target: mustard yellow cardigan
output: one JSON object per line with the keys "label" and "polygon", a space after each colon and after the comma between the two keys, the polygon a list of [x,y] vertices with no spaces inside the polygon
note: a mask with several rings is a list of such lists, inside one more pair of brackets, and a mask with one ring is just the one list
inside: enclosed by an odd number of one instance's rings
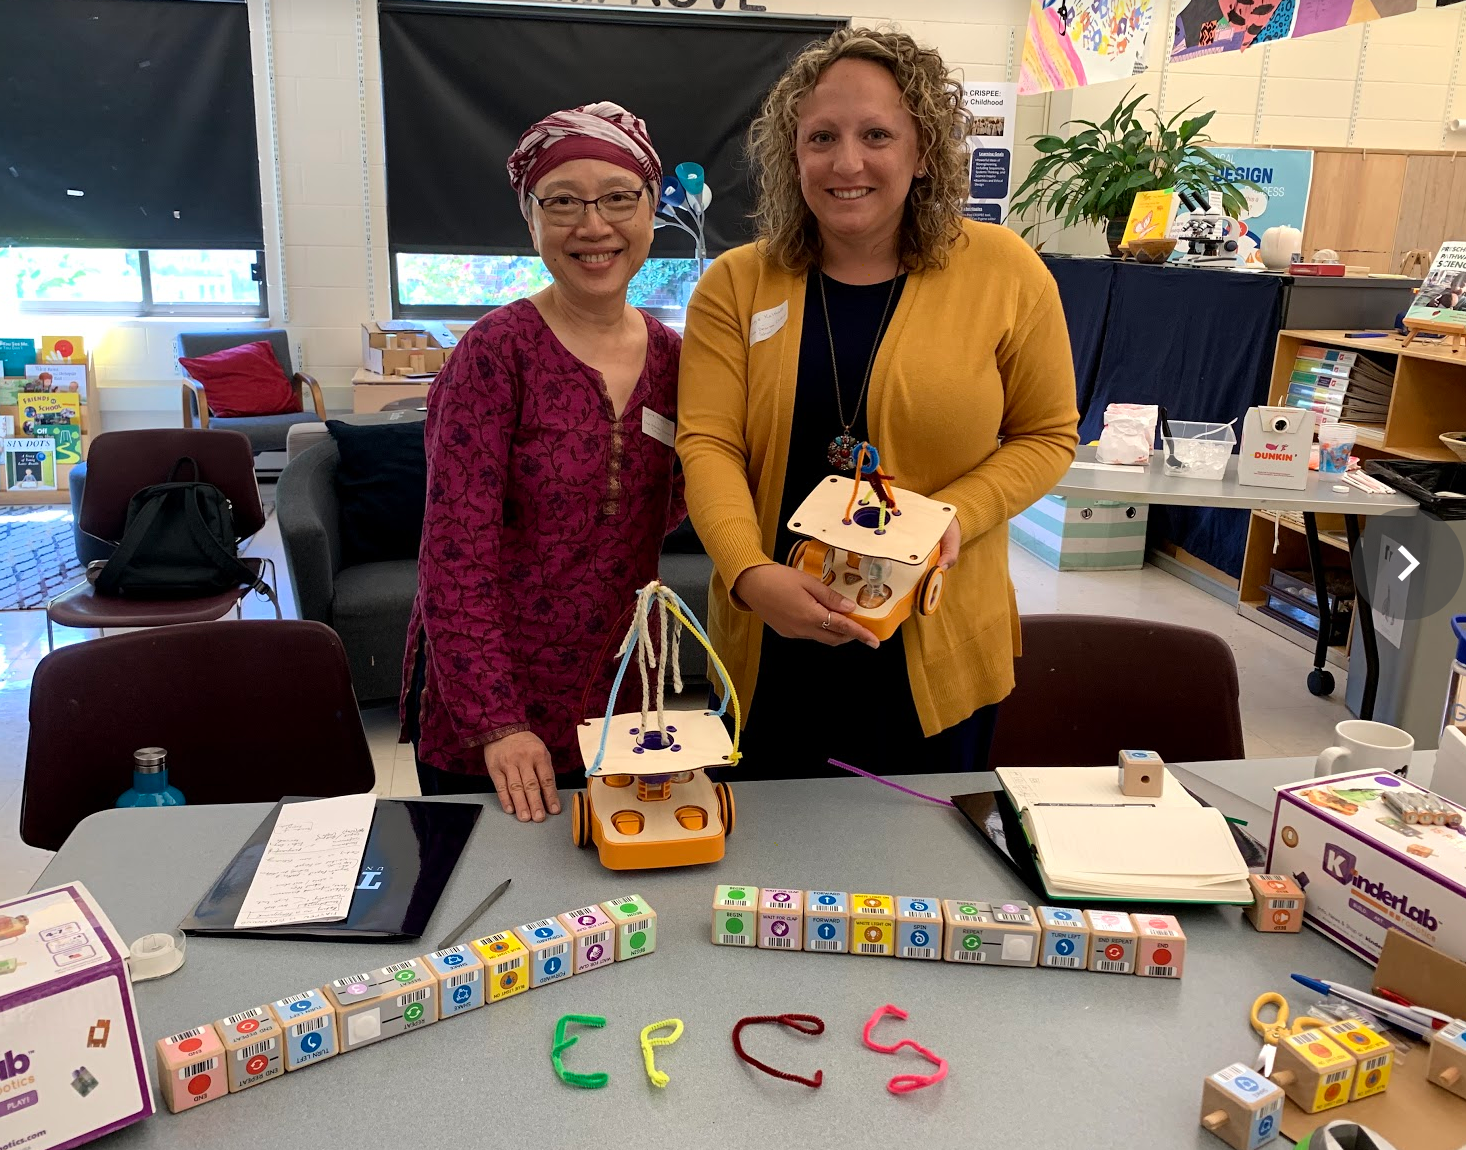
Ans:
{"label": "mustard yellow cardigan", "polygon": [[[933,735],[1010,693],[1014,680],[1013,658],[1020,650],[1018,615],[1007,563],[1007,521],[1051,489],[1071,463],[1077,441],[1076,390],[1068,337],[1055,282],[1035,253],[1014,233],[1000,226],[968,222],[944,269],[911,273],[877,357],[867,400],[869,433],[896,485],[956,506],[962,537],[960,561],[948,572],[939,609],[932,617],[910,617],[902,631],[912,695],[926,735]],[[751,244],[718,257],[701,279],[690,301],[681,356],[676,447],[685,471],[688,510],[715,567],[708,619],[710,637],[731,675],[746,717],[752,706],[763,630],[761,621],[728,594],[741,572],[772,559],[789,446],[807,277],[777,269]]]}

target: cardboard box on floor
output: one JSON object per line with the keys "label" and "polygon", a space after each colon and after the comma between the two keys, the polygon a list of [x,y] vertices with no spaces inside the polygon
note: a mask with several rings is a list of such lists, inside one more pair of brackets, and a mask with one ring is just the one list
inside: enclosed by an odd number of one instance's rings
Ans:
{"label": "cardboard box on floor", "polygon": [[[1290,1100],[1285,1102],[1282,1125],[1284,1135],[1299,1142],[1313,1130],[1336,1119],[1360,1123],[1391,1142],[1399,1150],[1459,1150],[1466,1138],[1466,1101],[1426,1080],[1427,1047],[1413,1041],[1403,1058],[1398,1052],[1387,1092],[1315,1114],[1305,1114]],[[1373,981],[1373,990],[1390,989],[1423,1007],[1466,1018],[1466,965],[1393,929],[1387,934]]]}
{"label": "cardboard box on floor", "polygon": [[[433,374],[441,369],[456,342],[445,324],[429,322],[403,326],[400,321],[392,321],[387,328],[373,320],[362,325],[362,365],[367,371],[384,376],[404,375],[412,371],[412,357],[415,353],[423,355],[421,374]],[[389,341],[396,345],[389,348]]]}

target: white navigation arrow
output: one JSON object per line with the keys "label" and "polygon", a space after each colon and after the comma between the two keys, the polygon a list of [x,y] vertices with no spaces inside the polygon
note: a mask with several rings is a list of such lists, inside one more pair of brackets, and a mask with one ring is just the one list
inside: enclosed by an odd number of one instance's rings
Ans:
{"label": "white navigation arrow", "polygon": [[1405,547],[1401,546],[1398,553],[1408,560],[1408,564],[1404,570],[1398,576],[1399,581],[1403,582],[1414,570],[1420,566],[1420,561],[1413,556]]}

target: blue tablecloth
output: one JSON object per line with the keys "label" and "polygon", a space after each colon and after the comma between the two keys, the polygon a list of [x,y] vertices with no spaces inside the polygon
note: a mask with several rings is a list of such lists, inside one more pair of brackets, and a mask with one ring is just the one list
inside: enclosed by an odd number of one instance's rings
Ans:
{"label": "blue tablecloth", "polygon": [[[1276,340],[1282,321],[1284,286],[1279,277],[1235,274],[1219,270],[1142,265],[1112,260],[1044,256],[1063,301],[1074,356],[1082,443],[1099,438],[1106,406],[1112,402],[1155,403],[1166,407],[1171,419],[1222,422],[1238,419],[1250,408],[1266,402]],[[1240,578],[1246,539],[1247,511],[1151,506],[1148,541],[1170,540],[1201,560]]]}

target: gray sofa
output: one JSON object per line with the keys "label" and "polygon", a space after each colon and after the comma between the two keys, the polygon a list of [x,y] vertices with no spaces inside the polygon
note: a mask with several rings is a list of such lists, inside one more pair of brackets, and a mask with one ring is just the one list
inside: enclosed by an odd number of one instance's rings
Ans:
{"label": "gray sofa", "polygon": [[[323,622],[335,629],[345,647],[358,700],[365,704],[398,698],[410,612],[417,585],[416,560],[407,559],[343,567],[339,523],[340,510],[336,482],[339,452],[323,424],[292,428],[289,447],[290,459],[280,477],[276,492],[276,510],[298,617]],[[666,554],[661,559],[661,577],[705,621],[712,562],[700,551]],[[690,638],[683,641],[681,663],[686,688],[696,691],[706,683],[705,660],[701,646]],[[346,418],[354,423],[396,420],[409,413],[398,412]],[[677,538],[686,546],[687,532]]]}

